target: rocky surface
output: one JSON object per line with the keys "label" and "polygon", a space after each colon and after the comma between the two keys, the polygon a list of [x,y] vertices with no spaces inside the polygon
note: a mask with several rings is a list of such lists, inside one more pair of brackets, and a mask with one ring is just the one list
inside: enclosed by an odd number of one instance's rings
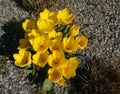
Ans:
{"label": "rocky surface", "polygon": [[[82,34],[86,35],[89,39],[89,43],[86,49],[82,51],[79,51],[84,54],[85,54],[85,58],[89,57],[92,60],[94,56],[98,58],[103,60],[105,62],[110,62],[111,64],[115,64],[120,63],[120,0],[65,0],[56,0],[58,1],[56,5],[57,6],[52,6],[52,9],[56,10],[61,9],[65,7],[68,7],[72,13],[74,13],[76,16],[73,23],[75,23],[81,26],[81,29],[80,34]],[[6,65],[1,69],[0,70],[0,90],[1,94],[42,94],[41,87],[39,86],[34,84],[30,84],[29,81],[25,80],[26,74],[27,73],[23,73],[23,71],[15,67],[13,63],[12,56],[13,53],[16,52],[16,48],[18,44],[15,42],[19,40],[20,36],[21,37],[19,28],[21,27],[21,22],[25,19],[32,16],[33,18],[33,15],[29,14],[26,10],[22,8],[16,3],[12,0],[0,0],[0,58],[9,57],[6,61]],[[82,57],[81,62],[85,62],[84,57],[83,59]]]}

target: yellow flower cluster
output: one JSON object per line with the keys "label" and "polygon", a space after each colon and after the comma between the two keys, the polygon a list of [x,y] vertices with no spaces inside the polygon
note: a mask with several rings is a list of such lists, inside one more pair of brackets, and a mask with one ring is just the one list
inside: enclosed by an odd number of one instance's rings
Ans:
{"label": "yellow flower cluster", "polygon": [[[57,83],[60,85],[65,86],[65,79],[70,79],[70,78],[75,76],[76,74],[76,72],[75,72],[79,63],[77,59],[77,57],[72,57],[66,58],[66,54],[64,53],[69,53],[74,52],[77,50],[82,50],[87,46],[88,40],[85,36],[78,36],[78,33],[80,28],[77,24],[76,26],[75,24],[70,27],[69,23],[70,24],[75,16],[69,12],[67,8],[60,10],[57,12],[51,12],[50,10],[46,9],[42,12],[40,14],[38,18],[34,19],[26,19],[22,24],[22,26],[25,32],[24,39],[20,39],[19,48],[18,46],[19,53],[15,53],[13,56],[15,60],[15,65],[19,67],[26,67],[32,64],[44,68],[45,66],[49,66],[48,73],[48,79],[53,82]],[[67,26],[69,26],[68,28],[67,30]]]}

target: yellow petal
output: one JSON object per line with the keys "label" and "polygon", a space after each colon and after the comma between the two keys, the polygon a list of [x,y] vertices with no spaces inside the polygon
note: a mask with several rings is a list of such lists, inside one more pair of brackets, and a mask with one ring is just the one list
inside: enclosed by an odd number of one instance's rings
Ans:
{"label": "yellow petal", "polygon": [[41,35],[43,36],[36,37],[33,41],[33,45],[32,45],[34,50],[37,51],[45,51],[50,47],[51,43],[51,41],[49,39],[48,35]]}
{"label": "yellow petal", "polygon": [[32,29],[36,28],[36,19],[26,19],[22,24],[22,26],[26,33],[30,33]]}
{"label": "yellow petal", "polygon": [[63,46],[62,41],[58,39],[54,39],[53,41],[52,39],[52,44],[50,48],[50,49],[53,53],[54,50],[62,51],[63,50]]}
{"label": "yellow petal", "polygon": [[40,18],[42,19],[46,19],[44,20],[48,19],[50,12],[48,9],[44,9],[44,11],[42,12],[40,12]]}
{"label": "yellow petal", "polygon": [[60,81],[62,77],[61,72],[60,70],[54,68],[50,68],[48,71],[48,75],[49,75],[48,79],[54,82],[56,82]]}
{"label": "yellow petal", "polygon": [[34,64],[39,66],[40,67],[44,67],[47,63],[48,59],[48,55],[49,55],[47,51],[45,52],[37,52],[37,53],[33,55],[33,62]]}
{"label": "yellow petal", "polygon": [[81,50],[83,50],[85,47],[86,49],[86,47],[88,43],[88,39],[83,35],[81,36],[76,38],[77,42],[77,46],[78,44],[77,48]]}
{"label": "yellow petal", "polygon": [[57,68],[59,68],[63,66],[66,62],[66,60],[63,52],[61,51],[54,50],[52,54],[49,55],[48,63],[50,67]]}
{"label": "yellow petal", "polygon": [[40,19],[37,21],[37,26],[40,32],[41,31],[46,33],[52,31],[54,28],[54,22],[50,20],[46,20]]}
{"label": "yellow petal", "polygon": [[64,82],[66,82],[64,78],[62,78],[57,82],[56,83],[64,87],[66,87],[68,85]]}
{"label": "yellow petal", "polygon": [[66,8],[62,10],[59,10],[57,15],[58,23],[64,25],[70,24],[72,21],[74,17],[74,15],[69,13],[68,9]]}
{"label": "yellow petal", "polygon": [[52,12],[47,9],[44,9],[44,11],[40,13],[40,19],[52,21],[54,26],[57,24],[56,13],[57,12]]}
{"label": "yellow petal", "polygon": [[76,25],[72,25],[74,26],[70,27],[69,35],[72,36],[76,36],[78,34],[80,27]]}
{"label": "yellow petal", "polygon": [[77,59],[78,58],[73,57],[69,59],[67,63],[64,67],[62,71],[63,76],[67,79],[71,79],[70,78],[75,76],[76,74],[75,70],[76,70],[79,63]]}
{"label": "yellow petal", "polygon": [[31,48],[29,41],[26,39],[20,39],[19,42],[20,45],[19,45],[18,49],[23,49],[27,50],[27,49]]}
{"label": "yellow petal", "polygon": [[69,36],[71,37],[65,38],[67,37],[63,38],[63,46],[65,51],[68,52],[72,52],[77,50],[77,43],[73,36]]}
{"label": "yellow petal", "polygon": [[48,33],[48,35],[50,39],[54,39],[56,36],[56,31],[53,29],[52,31]]}
{"label": "yellow petal", "polygon": [[20,49],[18,54],[14,54],[13,56],[15,60],[15,65],[19,67],[25,67],[31,64],[31,53],[28,51],[21,49]]}

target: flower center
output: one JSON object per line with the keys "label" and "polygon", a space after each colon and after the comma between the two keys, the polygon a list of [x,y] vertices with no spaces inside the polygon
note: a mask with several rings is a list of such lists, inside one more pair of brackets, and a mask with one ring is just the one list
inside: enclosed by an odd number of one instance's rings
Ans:
{"label": "flower center", "polygon": [[56,59],[52,62],[56,65],[58,65],[58,59]]}

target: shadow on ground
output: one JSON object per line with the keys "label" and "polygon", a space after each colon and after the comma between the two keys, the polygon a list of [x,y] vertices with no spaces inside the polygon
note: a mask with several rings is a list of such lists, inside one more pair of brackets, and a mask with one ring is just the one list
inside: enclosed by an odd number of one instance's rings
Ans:
{"label": "shadow on ground", "polygon": [[46,8],[53,10],[55,9],[53,8],[57,8],[59,2],[60,4],[60,1],[58,0],[10,0],[13,1],[17,4],[17,7],[19,7],[24,10],[30,13],[30,15],[38,16],[41,11],[42,11]]}
{"label": "shadow on ground", "polygon": [[12,20],[8,22],[2,26],[2,30],[5,32],[2,36],[1,38],[0,36],[0,43],[1,41],[0,46],[0,55],[5,55],[11,58],[12,60],[12,56],[16,51],[17,53],[17,48],[19,44],[19,39],[24,37],[24,32],[22,28],[22,22],[24,21],[17,21],[14,19],[12,19]]}
{"label": "shadow on ground", "polygon": [[114,65],[109,62],[108,63],[103,61],[102,60],[101,58],[97,58],[95,57],[91,59],[92,58],[87,57],[86,61],[85,61],[86,63],[81,66],[81,67],[77,69],[76,73],[76,77],[72,78],[71,81],[71,87],[74,87],[76,92],[76,94],[119,94],[120,92],[120,66],[119,62],[115,62],[117,63],[117,66]]}
{"label": "shadow on ground", "polygon": [[26,11],[30,11],[23,5],[22,0],[10,0],[13,1],[17,4],[17,7],[19,7],[24,10]]}

